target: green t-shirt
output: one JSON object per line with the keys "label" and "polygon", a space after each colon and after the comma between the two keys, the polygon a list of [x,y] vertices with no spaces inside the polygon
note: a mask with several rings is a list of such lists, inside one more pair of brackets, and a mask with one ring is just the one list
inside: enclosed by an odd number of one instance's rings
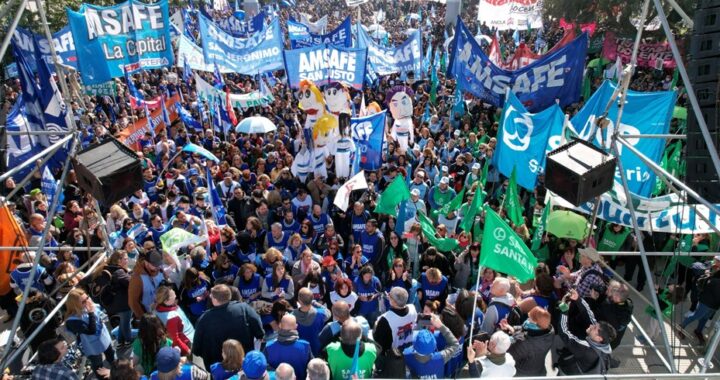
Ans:
{"label": "green t-shirt", "polygon": [[[352,365],[353,358],[346,355],[342,350],[341,342],[334,342],[327,346],[328,360],[329,367],[331,371],[333,380],[350,380],[353,376],[349,373]],[[365,349],[363,353],[358,359],[358,370],[357,374],[359,379],[368,378],[372,378],[373,368],[377,355],[377,350],[374,344],[364,344]]]}
{"label": "green t-shirt", "polygon": [[[140,339],[136,338],[132,344],[132,349],[134,357],[138,358],[138,361],[142,367],[145,375],[150,376],[152,372],[156,369],[156,353],[146,358],[143,357],[143,350]],[[166,339],[165,345],[159,348],[166,347],[172,347],[172,339]]]}

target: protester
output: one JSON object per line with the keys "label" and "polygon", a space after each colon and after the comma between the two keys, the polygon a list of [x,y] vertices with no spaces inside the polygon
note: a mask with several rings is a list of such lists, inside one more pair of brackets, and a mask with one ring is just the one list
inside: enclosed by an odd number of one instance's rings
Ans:
{"label": "protester", "polygon": [[[340,333],[340,341],[329,344],[323,353],[327,360],[333,380],[346,380],[351,379],[354,375],[358,378],[371,378],[372,376],[374,365],[378,355],[376,346],[371,342],[365,342],[361,341],[362,329],[358,323],[352,320],[348,320],[343,323]],[[357,351],[357,368],[355,373],[351,372],[352,364],[355,360],[356,354]]]}
{"label": "protester", "polygon": [[433,315],[431,318],[431,326],[435,329],[439,331],[446,343],[444,348],[438,352],[437,342],[435,336],[428,330],[424,329],[419,331],[414,339],[412,347],[406,348],[403,352],[406,365],[412,377],[422,378],[431,377],[442,378],[445,374],[445,366],[454,356],[460,348],[457,340],[450,330],[445,326],[437,316]]}
{"label": "protester", "polygon": [[37,350],[38,356],[38,366],[33,370],[32,377],[33,380],[78,380],[79,378],[72,369],[64,365],[62,361],[68,349],[67,342],[61,339],[56,338],[53,338],[42,341]]}
{"label": "protester", "polygon": [[298,324],[294,315],[290,314],[285,314],[281,320],[277,339],[269,342],[266,346],[265,351],[269,366],[277,370],[282,363],[290,364],[293,368],[297,368],[296,375],[300,378],[305,378],[305,370],[309,361],[313,356],[310,343],[306,340],[299,338],[298,331]]}

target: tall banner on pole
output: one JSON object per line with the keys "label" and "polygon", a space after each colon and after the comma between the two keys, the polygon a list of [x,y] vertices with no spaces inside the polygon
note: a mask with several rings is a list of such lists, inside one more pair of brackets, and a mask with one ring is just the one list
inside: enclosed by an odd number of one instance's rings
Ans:
{"label": "tall banner on pole", "polygon": [[484,52],[472,34],[459,18],[455,36],[450,46],[451,56],[448,68],[448,74],[453,76],[464,91],[469,92],[484,101],[498,107],[503,107],[507,88],[514,92],[530,112],[538,112],[558,102],[562,108],[580,99],[588,40],[588,34],[583,34],[568,45],[518,70],[508,71],[497,67]]}
{"label": "tall banner on pole", "polygon": [[98,84],[124,75],[124,67],[129,64],[138,63],[141,68],[150,69],[168,66],[174,62],[170,36],[168,2],[164,0],[151,4],[147,4],[137,0],[130,0],[124,3],[109,7],[104,7],[87,4],[83,4],[77,12],[68,9],[67,13],[78,57],[78,68],[84,84]]}

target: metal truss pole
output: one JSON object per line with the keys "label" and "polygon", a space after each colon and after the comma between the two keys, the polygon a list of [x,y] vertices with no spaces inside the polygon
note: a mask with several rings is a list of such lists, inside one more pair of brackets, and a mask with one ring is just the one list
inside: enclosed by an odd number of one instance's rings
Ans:
{"label": "metal truss pole", "polygon": [[42,0],[36,0],[38,11],[44,31],[49,46],[53,61],[60,84],[60,87],[67,104],[70,99],[70,93],[66,81],[64,70],[60,64],[54,44],[52,34],[49,29],[48,23],[46,18],[45,5],[46,2]]}
{"label": "metal truss pole", "polygon": [[64,144],[73,139],[73,134],[71,133],[44,149],[40,152],[28,159],[23,163],[0,175],[0,182],[2,182],[27,166],[33,164],[39,159],[63,146]]}
{"label": "metal truss pole", "polygon": [[[639,228],[634,206],[632,201],[632,197],[624,171],[621,160],[617,160],[618,169],[621,174],[622,184],[627,200],[627,206],[630,212],[632,224],[634,230],[636,234],[641,231]],[[655,289],[655,283],[652,271],[649,266],[642,236],[640,236],[636,239],[647,281],[650,289]],[[674,357],[672,349],[669,342],[667,332],[662,324],[660,330],[663,339],[663,343],[666,349],[671,369],[671,373],[675,373]],[[651,299],[658,321],[663,321],[663,315],[657,297],[652,296]],[[612,149],[616,157],[620,156],[616,138],[612,145]]]}
{"label": "metal truss pole", "polygon": [[22,17],[24,11],[27,4],[28,0],[22,0],[17,11],[13,20],[4,38],[0,47],[0,58],[4,56],[10,43],[21,17]]}
{"label": "metal truss pole", "polygon": [[637,156],[657,174],[663,176],[675,185],[685,191],[689,195],[707,207],[711,211],[717,215],[720,215],[720,210],[714,205],[706,200],[684,183],[669,173],[667,171],[651,160],[638,150],[622,137],[618,137],[617,141],[636,155]]}
{"label": "metal truss pole", "polygon": [[710,156],[717,174],[720,176],[720,158],[716,149],[713,143],[712,137],[709,131],[705,120],[701,113],[701,109],[683,61],[682,56],[678,48],[673,34],[671,30],[660,0],[653,0],[656,9],[672,51],[673,56],[683,81],[687,89],[687,94],[692,106],[693,111],[695,114],[705,142],[708,148]]}
{"label": "metal truss pole", "polygon": [[647,134],[635,135],[625,134],[621,137],[628,138],[646,138],[669,139],[681,139],[683,140],[688,138],[685,134]]}
{"label": "metal truss pole", "polygon": [[684,11],[675,0],[667,0],[667,1],[673,8],[683,19],[688,25],[691,28],[695,27],[694,26],[694,22]]}
{"label": "metal truss pole", "polygon": [[[24,289],[21,302],[20,303],[7,340],[9,345],[2,355],[2,360],[0,360],[0,368],[6,368],[8,363],[8,355],[11,350],[13,341],[28,298],[28,293],[34,282],[36,271],[31,271]],[[53,197],[52,203],[48,211],[48,215],[46,219],[46,224],[37,249],[33,262],[33,267],[38,267],[43,249],[52,223],[50,222],[54,217],[58,202],[60,197]],[[56,185],[56,194],[61,191],[69,170],[71,157],[73,156],[77,148],[79,139],[73,139],[72,146],[65,161],[65,163],[60,180]],[[69,134],[69,137],[73,138],[73,134]]]}

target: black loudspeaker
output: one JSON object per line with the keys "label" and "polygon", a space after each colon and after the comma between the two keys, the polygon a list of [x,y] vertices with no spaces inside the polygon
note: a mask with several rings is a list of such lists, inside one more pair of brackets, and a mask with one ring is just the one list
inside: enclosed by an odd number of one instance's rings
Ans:
{"label": "black loudspeaker", "polygon": [[573,204],[577,206],[598,196],[611,189],[613,184],[617,159],[584,140],[576,139],[571,142],[563,145],[547,154],[547,159],[545,177],[545,184],[546,188]]}
{"label": "black loudspeaker", "polygon": [[91,146],[77,154],[73,161],[74,167],[80,188],[90,193],[102,204],[108,207],[121,199],[131,195],[135,191],[142,188],[142,174],[141,163],[137,155],[124,144],[113,138],[109,138],[103,142]]}
{"label": "black loudspeaker", "polygon": [[[701,0],[695,13],[693,34],[691,38],[688,73],[704,119],[716,151],[720,146],[720,126],[718,126],[720,73],[720,21],[720,0]],[[720,203],[720,180],[711,159],[709,150],[698,123],[698,116],[688,103],[687,136],[687,161],[686,183],[703,197],[713,203]]]}

